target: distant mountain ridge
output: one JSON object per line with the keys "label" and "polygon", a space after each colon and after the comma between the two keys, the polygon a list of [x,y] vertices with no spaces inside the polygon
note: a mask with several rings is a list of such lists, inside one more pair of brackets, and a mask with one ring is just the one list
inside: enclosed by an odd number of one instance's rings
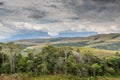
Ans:
{"label": "distant mountain ridge", "polygon": [[32,31],[28,30],[22,30],[21,33],[17,34],[16,34],[13,36],[9,38],[2,40],[4,42],[13,41],[18,40],[31,39],[36,39],[40,38],[41,39],[50,38],[54,38],[67,37],[86,37],[94,35],[97,35],[97,32],[82,32],[68,31],[69,30],[60,32],[59,31],[58,35],[54,36],[49,35],[47,32],[38,31],[34,31],[30,30]]}
{"label": "distant mountain ridge", "polygon": [[39,46],[44,46],[46,44],[52,44],[56,46],[72,46],[87,47],[91,47],[103,49],[118,50],[120,50],[120,34],[118,33],[111,33],[109,34],[100,34],[92,36],[86,37],[65,37],[55,38],[39,39],[28,39],[15,41],[16,44],[20,44],[29,46],[33,46],[37,47],[37,46],[41,47]]}

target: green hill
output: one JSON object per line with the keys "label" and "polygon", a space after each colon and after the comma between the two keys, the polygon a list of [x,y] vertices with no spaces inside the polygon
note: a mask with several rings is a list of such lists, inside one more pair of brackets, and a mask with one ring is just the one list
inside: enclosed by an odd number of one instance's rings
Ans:
{"label": "green hill", "polygon": [[90,47],[102,49],[113,50],[120,50],[120,34],[116,33],[112,33],[110,34],[99,34],[94,36],[84,37],[70,37],[72,38],[68,37],[62,38],[63,37],[59,38],[55,38],[41,39],[27,39],[25,40],[13,41],[17,44],[21,44],[25,46],[26,47],[42,47],[46,44],[52,44],[56,46],[70,46],[85,47]]}

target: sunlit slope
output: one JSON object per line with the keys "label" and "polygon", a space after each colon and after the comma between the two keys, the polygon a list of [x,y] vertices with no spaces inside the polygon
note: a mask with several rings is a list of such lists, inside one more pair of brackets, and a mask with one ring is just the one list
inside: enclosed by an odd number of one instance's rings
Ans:
{"label": "sunlit slope", "polygon": [[93,48],[87,47],[74,47],[73,48],[75,51],[79,51],[80,54],[88,54],[89,53],[99,57],[108,57],[115,56],[117,52],[118,54],[120,51],[114,50],[106,50]]}
{"label": "sunlit slope", "polygon": [[37,46],[41,47],[45,45],[46,44],[52,44],[56,46],[70,46],[85,47],[90,47],[103,49],[112,50],[120,50],[120,34],[116,33],[113,33],[109,34],[101,34],[93,36],[87,37],[75,37],[69,38],[71,37],[66,38],[68,37],[64,38],[56,38],[40,39],[30,39],[15,41],[16,44],[21,44],[27,47],[29,46],[33,46],[36,47],[34,46],[38,47]]}

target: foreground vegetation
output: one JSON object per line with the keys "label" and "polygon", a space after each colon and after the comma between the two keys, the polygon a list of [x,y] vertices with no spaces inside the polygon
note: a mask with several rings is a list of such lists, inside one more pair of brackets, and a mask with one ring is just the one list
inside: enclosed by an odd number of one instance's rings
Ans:
{"label": "foreground vegetation", "polygon": [[[80,79],[84,80],[84,77],[86,77],[85,80],[86,80],[86,78],[94,77],[93,80],[94,80],[98,80],[100,78],[102,79],[102,77],[100,77],[97,79],[96,78],[96,76],[118,76],[120,75],[120,55],[118,52],[114,55],[107,57],[100,57],[93,54],[96,54],[91,51],[85,51],[83,55],[83,51],[82,53],[81,48],[79,49],[75,49],[71,47],[55,47],[51,45],[47,45],[41,49],[40,50],[36,50],[32,49],[23,51],[22,48],[20,48],[20,46],[10,43],[9,46],[3,46],[3,44],[0,48],[0,74],[7,74],[9,75],[17,73],[16,74],[22,73],[23,74],[27,74],[26,79],[26,80],[81,80]],[[47,77],[45,76],[44,78],[44,75],[47,75]],[[20,78],[24,78],[23,76]],[[118,78],[114,79],[117,80],[117,79]],[[37,77],[40,76],[42,77]],[[25,80],[25,79],[21,79],[24,80]],[[22,52],[20,51],[22,50]],[[103,79],[104,80],[104,77]]]}
{"label": "foreground vegetation", "polygon": [[73,75],[70,75],[70,74],[66,76],[62,75],[64,74],[60,74],[52,75],[54,74],[48,75],[44,75],[36,76],[32,77],[34,76],[30,76],[24,73],[20,73],[16,75],[19,75],[17,77],[13,76],[16,74],[8,75],[2,74],[2,78],[0,75],[0,79],[3,80],[120,80],[120,77],[109,77],[111,76],[107,77],[103,76],[99,76],[91,77],[93,76],[87,77],[81,77]]}
{"label": "foreground vegetation", "polygon": [[104,76],[100,77],[102,76],[90,77],[83,77],[81,78],[77,76],[71,75],[64,76],[63,74],[59,74],[55,75],[45,75],[37,77],[31,77],[25,76],[21,76],[22,78],[22,80],[120,80],[120,78],[118,77],[102,77]]}

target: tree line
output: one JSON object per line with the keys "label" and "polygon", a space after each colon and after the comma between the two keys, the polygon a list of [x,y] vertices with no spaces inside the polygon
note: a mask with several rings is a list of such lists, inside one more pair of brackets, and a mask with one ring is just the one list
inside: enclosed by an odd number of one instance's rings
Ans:
{"label": "tree line", "polygon": [[74,75],[81,77],[96,76],[113,76],[120,75],[120,54],[118,53],[117,52],[115,56],[113,56],[105,58],[101,58],[98,56],[93,55],[92,52],[88,52],[84,54],[79,52],[81,51],[79,49],[75,50],[72,49],[74,48],[68,47],[56,47],[52,45],[48,45],[42,48],[39,52],[35,53],[37,51],[33,50],[27,50],[25,54],[21,53],[21,48],[17,45],[9,44],[8,51],[4,51],[4,47],[0,47],[0,74],[5,73],[5,74],[22,73],[26,73],[33,76],[45,75],[54,74],[52,75],[60,74],[64,74],[65,76],[69,74]]}

